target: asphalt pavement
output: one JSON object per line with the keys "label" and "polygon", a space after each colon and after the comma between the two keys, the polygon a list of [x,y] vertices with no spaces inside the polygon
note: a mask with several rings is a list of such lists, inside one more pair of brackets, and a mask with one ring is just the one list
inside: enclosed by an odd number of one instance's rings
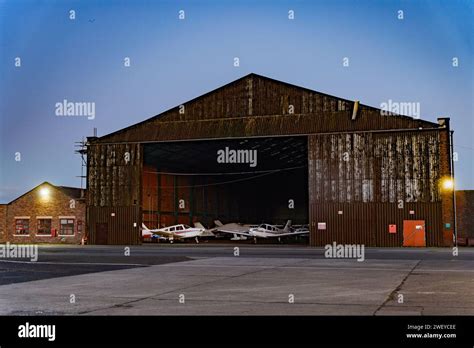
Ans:
{"label": "asphalt pavement", "polygon": [[[40,246],[37,262],[14,259],[0,259],[0,315],[84,314],[89,315],[229,315],[388,315],[397,314],[420,315],[474,315],[474,248],[460,248],[458,257],[448,248],[403,249],[389,248],[366,248],[363,263],[353,259],[326,259],[324,249],[304,246],[272,245],[240,245],[236,243],[214,245],[202,244],[160,244],[125,247],[121,246]],[[69,302],[72,295],[76,299],[74,303]]]}

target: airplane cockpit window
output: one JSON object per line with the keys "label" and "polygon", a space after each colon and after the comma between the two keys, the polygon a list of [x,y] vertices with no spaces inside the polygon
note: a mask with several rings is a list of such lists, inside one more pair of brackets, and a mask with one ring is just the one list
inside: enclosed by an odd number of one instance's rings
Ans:
{"label": "airplane cockpit window", "polygon": [[176,229],[177,231],[184,230],[183,225],[180,225],[176,226]]}
{"label": "airplane cockpit window", "polygon": [[171,232],[176,230],[176,228],[174,227],[172,227],[169,229]]}

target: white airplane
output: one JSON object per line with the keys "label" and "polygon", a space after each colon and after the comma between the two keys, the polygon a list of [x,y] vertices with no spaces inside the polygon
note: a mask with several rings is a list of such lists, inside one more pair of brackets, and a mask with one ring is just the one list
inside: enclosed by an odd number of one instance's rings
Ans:
{"label": "white airplane", "polygon": [[258,226],[256,225],[243,224],[235,223],[230,223],[224,224],[219,220],[215,220],[214,222],[216,226],[209,231],[216,232],[220,232],[234,235],[230,240],[246,240],[248,237],[253,237],[249,232],[251,228]]}
{"label": "white airplane", "polygon": [[142,228],[142,237],[145,239],[151,239],[166,240],[167,238],[157,234],[153,233],[149,230],[148,229],[146,230]]}
{"label": "white airplane", "polygon": [[282,228],[276,225],[266,224],[262,224],[254,228],[250,228],[249,232],[253,237],[257,238],[278,238],[279,241],[281,237],[288,236],[292,236],[305,234],[309,234],[309,230],[305,228],[299,228],[295,230],[291,230],[291,220],[288,220],[285,226]]}
{"label": "white airplane", "polygon": [[174,238],[178,239],[195,238],[197,244],[199,242],[198,237],[202,235],[206,230],[203,228],[194,228],[187,225],[183,224],[174,225],[163,228],[155,229],[150,229],[142,222],[142,236],[151,236],[156,235],[160,236],[165,237],[173,244]]}

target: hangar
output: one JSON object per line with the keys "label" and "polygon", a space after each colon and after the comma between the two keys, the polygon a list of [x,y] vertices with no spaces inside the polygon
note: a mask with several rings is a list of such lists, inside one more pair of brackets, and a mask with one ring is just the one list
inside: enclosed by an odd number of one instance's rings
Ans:
{"label": "hangar", "polygon": [[[216,218],[228,222],[258,223],[265,222],[281,224],[288,219],[300,224],[310,224],[310,245],[316,246],[334,243],[357,243],[369,246],[447,246],[453,243],[453,191],[441,184],[452,179],[450,131],[449,118],[439,118],[436,123],[401,115],[383,116],[382,110],[252,73],[144,121],[101,137],[87,137],[87,222],[90,242],[94,244],[139,244],[141,222],[157,228],[177,223],[191,224],[197,220],[209,227]],[[248,155],[247,160],[231,161],[227,155],[232,149]],[[250,161],[250,154],[255,154],[257,161]]]}

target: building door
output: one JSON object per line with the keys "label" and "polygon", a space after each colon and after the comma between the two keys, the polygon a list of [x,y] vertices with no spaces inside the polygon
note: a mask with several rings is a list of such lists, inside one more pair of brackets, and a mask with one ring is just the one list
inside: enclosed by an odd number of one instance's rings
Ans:
{"label": "building door", "polygon": [[96,244],[103,245],[109,244],[108,243],[108,224],[106,223],[96,223]]}
{"label": "building door", "polygon": [[426,245],[425,224],[425,220],[404,220],[403,225],[403,246],[420,247],[425,247]]}

